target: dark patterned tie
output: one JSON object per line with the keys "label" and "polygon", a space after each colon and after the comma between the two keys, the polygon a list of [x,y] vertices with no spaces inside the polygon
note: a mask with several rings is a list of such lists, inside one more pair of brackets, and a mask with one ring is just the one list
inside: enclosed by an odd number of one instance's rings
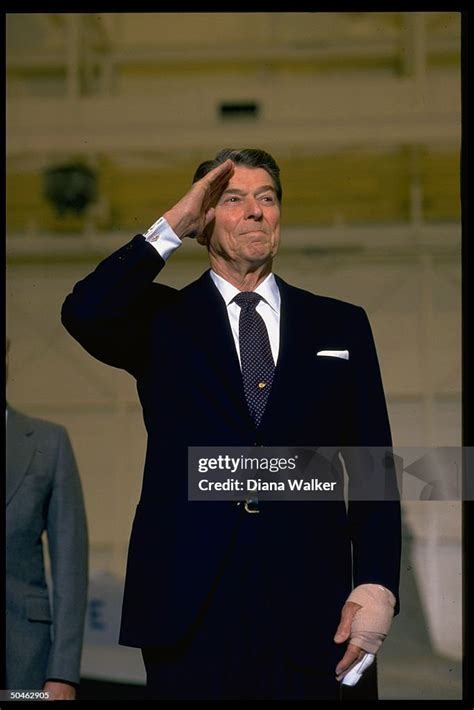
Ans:
{"label": "dark patterned tie", "polygon": [[258,428],[260,424],[271,388],[275,367],[266,326],[262,318],[256,310],[256,306],[262,297],[254,292],[241,292],[233,299],[241,308],[239,320],[239,343],[244,391],[249,411]]}

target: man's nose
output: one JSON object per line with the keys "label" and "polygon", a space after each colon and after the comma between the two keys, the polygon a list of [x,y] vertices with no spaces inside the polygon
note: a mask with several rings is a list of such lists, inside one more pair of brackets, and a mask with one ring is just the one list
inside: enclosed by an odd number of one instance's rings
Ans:
{"label": "man's nose", "polygon": [[249,197],[246,203],[246,218],[261,219],[263,212],[262,208],[259,202],[254,197]]}

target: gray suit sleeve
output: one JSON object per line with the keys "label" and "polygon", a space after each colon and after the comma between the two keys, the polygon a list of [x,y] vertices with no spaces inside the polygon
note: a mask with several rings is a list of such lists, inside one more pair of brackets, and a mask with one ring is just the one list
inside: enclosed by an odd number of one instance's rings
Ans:
{"label": "gray suit sleeve", "polygon": [[78,471],[69,437],[65,429],[61,426],[59,431],[57,456],[52,493],[49,504],[47,519],[47,532],[53,587],[52,601],[53,611],[52,644],[47,669],[46,677],[78,683],[80,678],[80,667],[87,599],[88,575],[88,534],[82,489]]}

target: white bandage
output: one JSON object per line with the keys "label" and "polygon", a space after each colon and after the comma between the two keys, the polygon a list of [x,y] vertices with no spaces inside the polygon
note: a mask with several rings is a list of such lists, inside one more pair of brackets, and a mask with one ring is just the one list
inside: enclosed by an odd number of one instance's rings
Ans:
{"label": "white bandage", "polygon": [[380,585],[374,584],[361,584],[352,591],[347,600],[362,605],[354,617],[351,628],[350,642],[370,653],[376,653],[387,635],[391,625],[396,600],[392,592]]}

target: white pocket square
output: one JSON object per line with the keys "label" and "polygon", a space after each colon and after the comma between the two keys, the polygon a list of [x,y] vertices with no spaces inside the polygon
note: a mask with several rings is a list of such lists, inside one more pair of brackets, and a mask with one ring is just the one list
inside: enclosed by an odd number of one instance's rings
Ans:
{"label": "white pocket square", "polygon": [[334,357],[348,360],[349,358],[349,351],[347,350],[320,350],[322,351],[317,352],[317,356],[323,356]]}

